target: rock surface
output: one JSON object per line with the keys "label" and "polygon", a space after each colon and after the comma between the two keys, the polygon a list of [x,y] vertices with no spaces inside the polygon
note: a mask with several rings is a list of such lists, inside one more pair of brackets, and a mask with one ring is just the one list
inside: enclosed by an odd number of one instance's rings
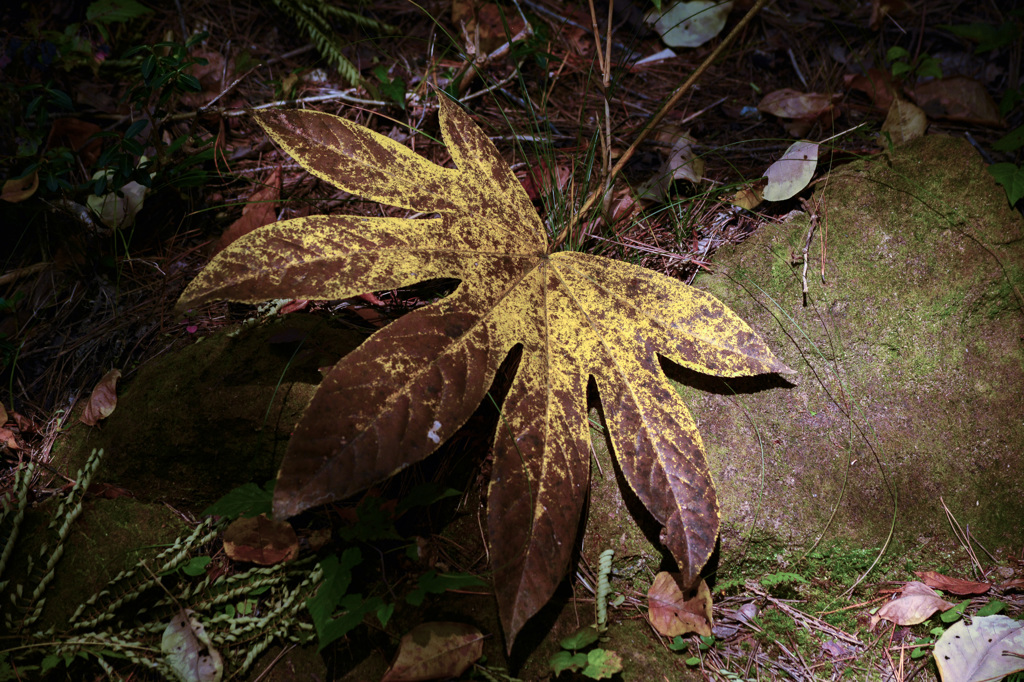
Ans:
{"label": "rock surface", "polygon": [[989,549],[1019,547],[1024,535],[1024,396],[1024,312],[1020,291],[1024,286],[1024,224],[967,141],[932,135],[888,153],[835,170],[814,193],[821,219],[807,250],[807,304],[803,295],[803,255],[811,221],[806,213],[782,225],[765,226],[746,242],[717,254],[713,274],[700,276],[694,285],[715,294],[761,334],[780,358],[798,372],[791,384],[774,376],[725,381],[673,370],[704,437],[723,510],[724,539],[755,526],[802,544],[824,537],[853,538],[867,546],[882,546],[892,526],[896,537],[914,543],[929,535],[956,545],[943,505]]}

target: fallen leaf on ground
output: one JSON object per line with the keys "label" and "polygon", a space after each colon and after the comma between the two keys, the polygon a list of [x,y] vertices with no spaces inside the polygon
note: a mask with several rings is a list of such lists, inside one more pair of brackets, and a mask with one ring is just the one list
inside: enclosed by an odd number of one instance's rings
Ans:
{"label": "fallen leaf on ground", "polygon": [[936,592],[922,582],[916,581],[910,581],[904,587],[900,597],[883,605],[876,614],[877,618],[884,619],[902,626],[915,625],[923,622],[932,616],[936,611],[945,611],[956,606],[942,599]]}
{"label": "fallen leaf on ground", "polygon": [[15,411],[11,411],[10,416],[18,427],[22,434],[38,433],[39,429],[38,425],[33,420],[19,412]]}
{"label": "fallen leaf on ground", "polygon": [[161,649],[170,667],[182,682],[220,682],[223,672],[222,657],[213,645],[203,626],[193,610],[183,610],[174,616],[163,632],[161,644]]}
{"label": "fallen leaf on ground", "polygon": [[652,14],[654,28],[661,36],[665,44],[671,47],[698,47],[711,40],[721,32],[725,25],[733,4],[732,0],[721,2],[714,0],[697,0],[690,2],[679,2],[666,6],[660,14],[656,13]]}
{"label": "fallen leaf on ground", "polygon": [[293,527],[287,522],[268,519],[264,514],[251,517],[235,519],[222,534],[225,553],[233,560],[254,563],[260,565],[272,565],[294,559],[298,553],[298,539]]}
{"label": "fallen leaf on ground", "polygon": [[184,292],[177,306],[184,310],[217,299],[256,302],[279,298],[343,299],[365,292],[402,288],[437,277],[461,280],[456,292],[392,321],[338,363],[318,388],[289,442],[274,492],[274,517],[281,518],[359,492],[430,455],[469,419],[487,395],[499,369],[514,350],[520,353],[495,434],[487,522],[495,589],[508,648],[525,623],[550,600],[569,568],[590,479],[590,431],[587,418],[587,385],[594,380],[623,476],[663,529],[661,539],[674,557],[687,584],[695,586],[719,534],[719,509],[699,433],[687,408],[664,374],[661,358],[701,372],[727,377],[789,371],[751,328],[713,296],[664,275],[631,264],[567,249],[558,250],[523,188],[486,135],[457,104],[441,94],[438,125],[454,167],[439,167],[396,141],[344,119],[317,111],[277,110],[258,113],[257,119],[271,137],[315,176],[358,196],[439,217],[415,219],[329,215],[283,221],[252,231],[220,252]]}
{"label": "fallen leaf on ground", "polygon": [[678,575],[667,572],[659,572],[648,592],[649,619],[653,627],[661,634],[667,637],[673,637],[694,632],[703,636],[712,636],[712,602],[710,592],[705,581],[700,582],[695,595],[689,598],[685,597],[678,583]]}
{"label": "fallen leaf on ground", "polygon": [[929,587],[960,596],[980,595],[989,591],[992,587],[989,583],[969,581],[957,578],[949,577],[933,571],[914,571],[916,576]]}
{"label": "fallen leaf on ground", "polygon": [[31,197],[38,188],[38,169],[21,178],[7,180],[4,184],[0,195],[0,199],[12,203],[18,203]]}
{"label": "fallen leaf on ground", "polygon": [[6,424],[8,420],[8,414],[4,405],[0,402],[0,426]]}
{"label": "fallen leaf on ground", "polygon": [[887,148],[889,139],[895,145],[901,145],[923,136],[928,126],[928,120],[923,110],[912,103],[898,97],[892,100],[886,119],[881,129],[882,133],[888,133],[888,140],[885,135],[879,135],[879,145]]}
{"label": "fallen leaf on ground", "polygon": [[781,201],[791,198],[808,186],[815,173],[818,156],[818,144],[810,142],[801,141],[791,145],[780,159],[772,164],[766,171],[767,183],[763,192],[763,198],[768,201]]}
{"label": "fallen leaf on ground", "polygon": [[969,624],[963,620],[957,622],[946,631],[935,644],[933,654],[943,682],[987,682],[1001,679],[1024,669],[1024,622],[1001,615],[974,617]]}
{"label": "fallen leaf on ground", "polygon": [[909,93],[916,103],[929,118],[940,118],[990,126],[1005,126],[1005,122],[999,112],[999,108],[983,84],[971,78],[962,76],[953,77],[929,81],[918,86]]}
{"label": "fallen leaf on ground", "polygon": [[4,445],[12,450],[17,450],[22,449],[17,440],[13,431],[4,427],[0,427],[0,444]]}
{"label": "fallen leaf on ground", "polygon": [[1024,592],[1024,578],[1014,578],[1003,582],[1000,586],[1000,590],[1007,591]]}
{"label": "fallen leaf on ground", "polygon": [[95,386],[79,420],[89,426],[95,426],[99,421],[108,417],[114,410],[117,404],[116,385],[118,380],[121,376],[120,370],[112,369],[105,374]]}
{"label": "fallen leaf on ground", "polygon": [[233,222],[225,231],[216,243],[215,252],[219,252],[233,241],[257,228],[275,221],[277,216],[276,203],[280,196],[281,184],[281,168],[279,164],[266,180],[263,187],[252,194],[242,210],[242,216]]}
{"label": "fallen leaf on ground", "polygon": [[772,91],[764,97],[757,106],[758,110],[781,118],[796,119],[813,119],[832,108],[833,102],[837,96],[829,93],[806,93],[788,88]]}
{"label": "fallen leaf on ground", "polygon": [[881,111],[888,111],[892,103],[896,89],[890,72],[880,69],[869,69],[866,75],[856,74],[847,74],[844,78],[844,83],[848,90],[855,90],[867,94],[871,99],[874,106]]}
{"label": "fallen leaf on ground", "polygon": [[413,682],[423,680],[458,678],[483,654],[483,635],[478,629],[469,624],[450,622],[430,622],[419,625],[402,637],[395,660],[384,676],[381,682]]}

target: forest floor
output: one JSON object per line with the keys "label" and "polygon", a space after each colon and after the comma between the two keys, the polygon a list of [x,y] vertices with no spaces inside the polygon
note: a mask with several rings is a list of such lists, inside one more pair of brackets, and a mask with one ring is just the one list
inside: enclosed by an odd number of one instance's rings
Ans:
{"label": "forest floor", "polygon": [[[460,101],[514,171],[553,236],[592,198],[570,239],[573,248],[646,267],[689,283],[701,272],[715,270],[715,253],[805,208],[799,192],[843,163],[884,153],[887,147],[924,132],[966,138],[995,169],[1013,204],[1024,192],[1024,83],[1021,79],[1024,16],[1009,3],[769,2],[725,45],[723,41],[755,3],[739,0],[691,47],[668,47],[645,17],[653,2],[575,3],[552,0],[410,2],[387,0],[333,13],[329,2],[77,2],[7,3],[0,13],[0,177],[5,180],[0,211],[0,482],[8,523],[25,462],[39,464],[27,489],[33,506],[69,492],[76,472],[51,463],[52,451],[98,385],[108,386],[108,408],[145,368],[258,316],[257,307],[219,301],[182,314],[174,306],[183,291],[217,252],[236,239],[276,220],[330,213],[408,217],[412,212],[362,200],[312,175],[273,143],[251,115],[257,109],[306,108],[335,114],[392,138],[441,165],[450,163],[439,133],[437,97]],[[659,636],[641,615],[653,576],[615,566],[632,584],[620,592],[644,646],[670,662],[661,674],[701,679],[938,679],[930,647],[955,618],[917,625],[848,614],[880,606],[913,578],[905,561],[867,549],[834,546],[811,553],[751,537],[742,578],[713,592],[717,640]],[[961,554],[914,565],[954,574],[941,587],[961,612],[1020,614],[1024,584],[1024,546],[1007,565],[986,564],[967,540]],[[274,314],[329,319],[334,327],[367,335],[437,297],[444,284],[368,293],[345,301],[290,301]],[[326,651],[325,675],[380,675],[403,633],[394,625],[336,640]],[[821,142],[816,173],[778,201],[763,200],[766,170],[798,139]],[[473,503],[485,496],[486,436],[463,436],[458,448],[477,451],[462,488]],[[580,562],[563,603],[593,605],[596,567]],[[521,652],[510,661],[488,661],[531,679],[555,676],[550,667]],[[485,545],[480,536],[467,544],[482,555],[451,571],[486,576]],[[477,531],[475,516],[470,527],[415,529],[454,541]],[[662,107],[722,44],[725,49],[664,112]],[[507,673],[478,665],[465,674],[493,680]],[[755,624],[739,607],[755,602],[766,611]],[[193,525],[205,504],[175,510]],[[12,663],[0,642],[0,680]],[[851,645],[843,627],[856,630],[864,647]],[[824,635],[828,646],[809,646],[808,634]],[[134,668],[118,663],[116,674],[129,679]],[[215,540],[202,551],[222,558]]]}

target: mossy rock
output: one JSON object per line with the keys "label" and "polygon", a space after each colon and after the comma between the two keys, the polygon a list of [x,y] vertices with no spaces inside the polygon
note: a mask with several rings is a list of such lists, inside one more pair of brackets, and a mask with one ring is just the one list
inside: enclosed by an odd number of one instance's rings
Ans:
{"label": "mossy rock", "polygon": [[723,510],[724,540],[755,526],[801,543],[812,543],[821,533],[880,547],[891,531],[912,543],[929,535],[955,543],[943,505],[989,549],[1019,547],[1024,537],[1024,482],[1019,475],[1024,468],[1024,314],[1019,293],[1024,284],[1024,224],[967,141],[933,135],[871,159],[856,162],[831,173],[813,197],[823,216],[807,250],[807,304],[803,294],[803,255],[810,224],[807,214],[759,231],[747,242],[719,253],[713,274],[700,275],[694,285],[717,296],[757,330],[784,362],[798,372],[791,384],[774,376],[722,381],[678,370],[673,373],[704,437]]}
{"label": "mossy rock", "polygon": [[183,510],[198,512],[235,487],[254,480],[260,484],[275,477],[289,436],[322,378],[318,368],[331,365],[365,339],[365,335],[310,315],[296,314],[240,329],[225,329],[182,350],[165,355],[140,369],[135,377],[128,377],[113,414],[97,427],[86,427],[75,419],[54,448],[55,463],[72,472],[93,448],[105,448],[106,455],[97,479],[128,489],[140,500],[167,502]]}

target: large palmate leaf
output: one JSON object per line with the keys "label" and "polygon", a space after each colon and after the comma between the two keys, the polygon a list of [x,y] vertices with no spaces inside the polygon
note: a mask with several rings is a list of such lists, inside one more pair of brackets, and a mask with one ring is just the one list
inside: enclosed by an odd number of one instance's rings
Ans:
{"label": "large palmate leaf", "polygon": [[277,222],[242,237],[218,254],[181,296],[179,309],[220,298],[251,303],[273,298],[340,299],[369,291],[402,287],[438,277],[461,280],[454,294],[392,322],[339,362],[325,378],[291,438],[274,493],[274,515],[280,518],[359,491],[428,456],[463,424],[485,396],[502,361],[517,344],[522,352],[495,437],[493,474],[488,495],[488,530],[496,593],[509,647],[524,623],[546,603],[567,571],[590,478],[587,381],[595,379],[614,450],[626,480],[663,528],[662,539],[691,585],[712,551],[718,534],[719,511],[700,436],[688,411],[660,368],[658,355],[697,371],[725,377],[789,371],[744,322],[712,296],[650,270],[569,250],[551,253],[545,229],[527,196],[490,141],[459,106],[441,96],[440,131],[456,168],[439,167],[390,139],[338,117],[313,111],[277,111],[258,114],[258,122],[279,145],[317,177],[358,196],[440,217],[420,219],[320,215]]}

